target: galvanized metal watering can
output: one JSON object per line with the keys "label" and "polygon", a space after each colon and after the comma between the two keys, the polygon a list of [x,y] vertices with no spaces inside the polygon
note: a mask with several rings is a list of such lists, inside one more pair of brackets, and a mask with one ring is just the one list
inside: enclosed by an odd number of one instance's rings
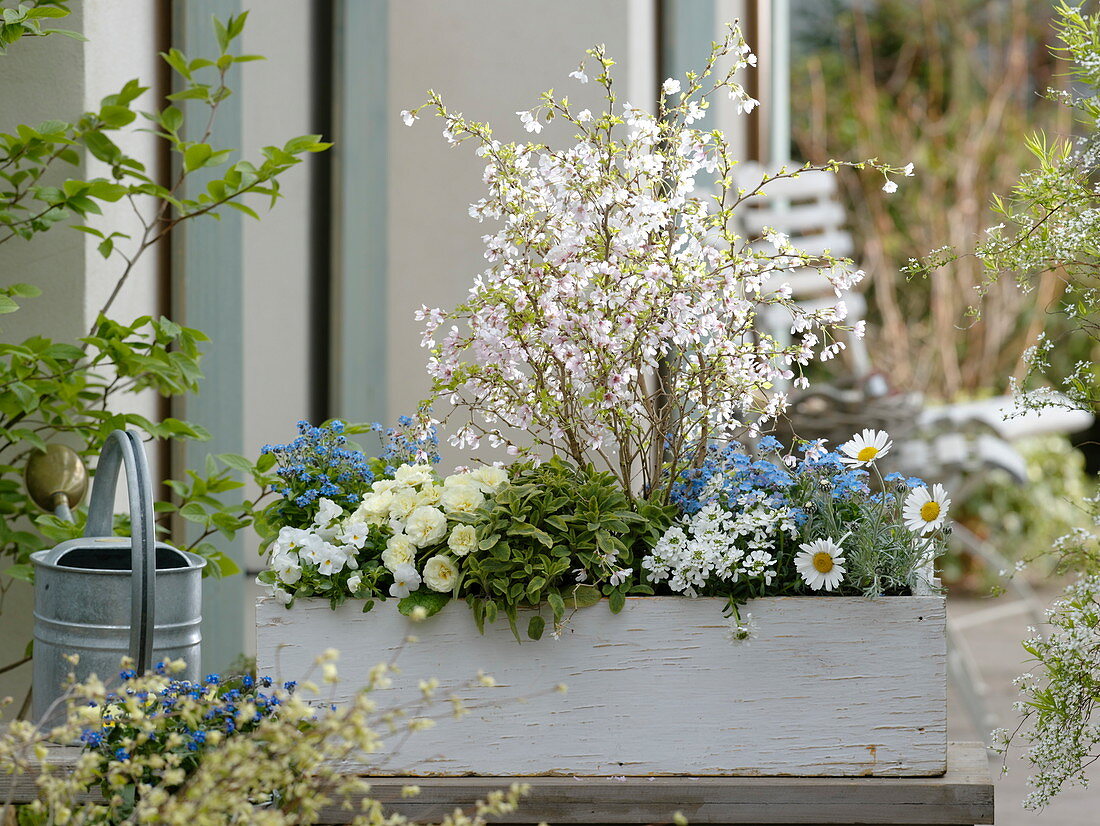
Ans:
{"label": "galvanized metal watering can", "polygon": [[[179,678],[197,680],[200,676],[201,577],[205,559],[155,540],[152,488],[144,447],[136,432],[118,430],[110,435],[98,461],[84,536],[30,555],[35,568],[35,600],[33,710],[35,721],[55,716],[67,674],[74,673],[79,681],[94,673],[106,682],[119,673],[121,659],[128,653],[138,674],[150,669],[155,662],[183,658],[188,668]],[[120,467],[124,465],[131,520],[131,537],[112,536],[113,505]],[[80,656],[75,668],[66,657],[73,654]]]}

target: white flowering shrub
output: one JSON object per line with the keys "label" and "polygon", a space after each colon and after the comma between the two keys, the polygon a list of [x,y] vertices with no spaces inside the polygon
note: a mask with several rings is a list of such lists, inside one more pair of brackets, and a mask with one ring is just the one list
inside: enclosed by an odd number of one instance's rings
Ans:
{"label": "white flowering shrub", "polygon": [[1046,612],[1051,631],[1045,637],[1035,634],[1023,644],[1035,661],[1035,673],[1025,673],[1015,680],[1023,698],[1015,705],[1023,717],[1015,731],[1001,730],[995,733],[995,742],[1002,751],[1014,742],[1023,741],[1025,757],[1035,770],[1028,782],[1033,788],[1023,802],[1027,808],[1040,809],[1068,784],[1088,785],[1086,771],[1100,756],[1100,573],[1083,577],[1068,588],[1064,597]]}
{"label": "white flowering shrub", "polygon": [[[47,730],[19,719],[0,729],[0,775],[36,775],[38,799],[21,810],[18,823],[82,826],[94,824],[157,823],[184,826],[226,826],[230,824],[273,826],[317,823],[325,809],[345,809],[342,822],[375,826],[405,826],[405,816],[387,811],[371,795],[368,780],[346,769],[379,754],[387,737],[393,742],[433,726],[438,719],[467,713],[457,696],[437,696],[437,681],[421,681],[422,701],[405,708],[388,708],[375,702],[375,690],[390,686],[395,667],[383,664],[371,669],[368,683],[349,701],[335,707],[323,702],[322,687],[309,680],[280,687],[246,677],[223,681],[215,676],[195,685],[175,681],[171,674],[184,666],[178,661],[141,676],[124,670],[122,686],[112,691],[96,678],[72,686],[64,700],[67,711],[61,723]],[[527,787],[517,784],[475,803],[470,813],[457,810],[442,821],[449,826],[484,826],[488,818],[514,812]],[[52,765],[47,743],[80,741],[85,745],[73,766]],[[321,685],[337,683],[334,650],[318,657]],[[0,821],[7,823],[14,806],[0,781]],[[479,675],[482,685],[493,685],[492,677]],[[410,784],[406,793],[416,795],[418,788]]]}
{"label": "white flowering shrub", "polygon": [[[844,302],[813,311],[793,304],[785,281],[796,269],[815,268],[833,283],[839,298],[863,276],[846,261],[800,251],[779,234],[771,232],[772,252],[755,250],[736,231],[735,211],[742,201],[766,188],[769,177],[747,191],[732,183],[736,161],[722,132],[697,128],[716,94],[728,94],[743,113],[757,105],[734,77],[756,62],[738,28],[732,26],[699,72],[664,82],[655,114],[619,100],[604,47],[592,48],[572,78],[603,88],[604,111],[577,110],[567,98],[545,93],[533,109],[518,113],[527,131],[537,135],[552,120],[568,122],[577,142],[563,148],[498,141],[489,126],[450,111],[436,92],[419,108],[402,113],[410,125],[426,109],[444,120],[444,136],[452,145],[472,141],[485,161],[486,196],[470,207],[471,216],[497,225],[484,238],[488,266],[475,280],[467,300],[450,312],[424,307],[419,312],[435,395],[457,405],[464,416],[450,440],[471,449],[484,440],[518,454],[537,445],[582,466],[589,461],[614,473],[627,493],[667,497],[667,469],[691,465],[710,441],[768,421],[785,407],[785,395],[774,388],[780,380],[801,383],[801,370],[814,359],[831,357],[842,345],[833,335],[846,327]],[[784,305],[792,314],[793,344],[783,344],[755,327],[761,305]],[[866,160],[886,176],[906,171]],[[721,59],[729,59],[729,71],[715,74]],[[834,171],[842,164],[801,167]]]}

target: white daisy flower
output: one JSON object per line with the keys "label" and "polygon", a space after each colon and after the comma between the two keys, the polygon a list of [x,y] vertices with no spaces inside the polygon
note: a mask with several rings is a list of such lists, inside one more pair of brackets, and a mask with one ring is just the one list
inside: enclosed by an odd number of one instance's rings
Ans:
{"label": "white daisy flower", "polygon": [[906,527],[915,533],[926,535],[942,527],[945,521],[951,502],[944,487],[936,483],[930,491],[926,485],[912,489],[906,498],[903,509],[903,517]]}
{"label": "white daisy flower", "polygon": [[887,454],[892,446],[892,442],[886,432],[869,429],[864,429],[861,434],[854,436],[847,442],[840,446],[840,451],[844,454],[841,458],[844,463],[856,467],[869,466],[877,459]]}
{"label": "white daisy flower", "polygon": [[835,590],[841,582],[846,571],[844,565],[846,561],[842,555],[843,551],[839,544],[830,539],[821,539],[808,543],[800,544],[801,552],[795,556],[795,565],[804,582],[814,590]]}

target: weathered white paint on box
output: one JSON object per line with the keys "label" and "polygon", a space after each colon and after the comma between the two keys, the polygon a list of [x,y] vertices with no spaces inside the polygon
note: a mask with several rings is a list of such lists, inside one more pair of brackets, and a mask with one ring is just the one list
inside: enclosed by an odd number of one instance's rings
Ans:
{"label": "weathered white paint on box", "polygon": [[[434,729],[407,738],[394,734],[387,745],[398,753],[381,757],[371,770],[380,774],[461,775],[665,775],[924,776],[942,774],[946,767],[945,605],[941,595],[873,599],[841,597],[781,597],[756,600],[748,606],[759,629],[750,643],[731,644],[720,598],[632,597],[618,616],[600,605],[576,612],[561,638],[517,643],[503,620],[479,635],[466,606],[455,602],[427,621],[413,624],[387,603],[364,615],[356,603],[332,611],[325,600],[301,600],[290,610],[264,597],[257,605],[258,672],[292,680],[308,673],[317,654],[331,646],[341,651],[337,702],[365,683],[369,667],[392,659],[410,634],[418,638],[397,656],[403,673],[375,697],[383,707],[419,702],[418,680],[435,675],[441,682],[440,697],[453,693],[477,709],[457,722],[446,716],[446,705],[434,709],[443,718]],[[498,679],[494,689],[469,685],[480,668]],[[547,691],[559,682],[569,686],[566,695]]]}

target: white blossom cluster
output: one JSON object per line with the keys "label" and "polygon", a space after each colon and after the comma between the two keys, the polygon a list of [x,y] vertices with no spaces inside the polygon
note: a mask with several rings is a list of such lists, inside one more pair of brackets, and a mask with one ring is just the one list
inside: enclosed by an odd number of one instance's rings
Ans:
{"label": "white blossom cluster", "polygon": [[[294,587],[308,569],[326,577],[359,568],[358,553],[363,550],[372,528],[381,528],[389,535],[380,560],[395,579],[389,590],[391,597],[406,597],[423,583],[437,592],[452,592],[458,575],[457,559],[477,549],[476,529],[455,517],[473,512],[508,479],[505,469],[487,465],[467,472],[453,474],[440,481],[428,464],[406,464],[397,468],[394,478],[376,481],[351,515],[329,499],[321,498],[313,524],[307,528],[283,527],[270,547],[268,566],[277,574],[278,584],[269,586],[272,595],[285,604],[292,601]],[[363,583],[357,574],[347,579],[347,589],[355,596]],[[439,546],[439,551],[419,566],[417,560],[419,551]]]}
{"label": "white blossom cluster", "polygon": [[[473,140],[487,162],[483,178],[489,193],[470,207],[471,216],[500,224],[483,238],[488,266],[475,280],[467,301],[449,313],[425,306],[418,312],[435,392],[470,415],[450,438],[458,447],[475,448],[483,440],[519,451],[506,434],[517,430],[575,461],[604,462],[626,487],[633,487],[630,468],[642,475],[643,489],[655,483],[664,446],[674,457],[734,428],[774,417],[787,403],[777,388],[816,358],[828,358],[839,350],[832,333],[844,328],[844,303],[815,310],[791,302],[788,274],[811,266],[833,281],[838,297],[863,275],[835,260],[802,252],[784,241],[773,254],[756,250],[733,232],[735,206],[750,193],[734,188],[729,144],[720,132],[693,127],[708,111],[710,94],[723,89],[743,113],[756,104],[733,78],[734,72],[756,62],[738,29],[734,27],[701,74],[666,81],[656,115],[615,99],[609,72],[612,62],[599,47],[589,52],[606,92],[606,112],[572,111],[567,100],[545,95],[537,108],[518,113],[525,130],[537,135],[550,120],[566,121],[575,129],[577,142],[558,151],[540,144],[501,143],[486,125],[449,112],[436,94],[425,104],[445,120],[449,140]],[[761,304],[782,304],[791,311],[796,339],[788,345],[754,329]],[[725,55],[733,66],[725,77],[710,78],[715,61]],[[675,410],[653,402],[657,392],[676,400]],[[584,63],[572,77],[588,82]]]}
{"label": "white blossom cluster", "polygon": [[1024,699],[1015,706],[1023,715],[1023,724],[1014,735],[1003,729],[993,733],[1001,750],[1006,749],[1015,736],[1027,743],[1026,758],[1037,771],[1028,779],[1033,791],[1023,800],[1026,807],[1040,810],[1067,784],[1087,785],[1086,769],[1100,752],[1100,588],[1100,574],[1081,578],[1068,589],[1065,597],[1054,604],[1047,612],[1052,631],[1045,637],[1036,634],[1025,642],[1025,648],[1032,653],[1042,673],[1040,678],[1029,672],[1015,681]]}
{"label": "white blossom cluster", "polygon": [[642,566],[651,582],[667,582],[672,590],[696,597],[700,589],[716,582],[736,582],[743,578],[760,578],[769,585],[776,574],[776,559],[772,551],[781,532],[796,537],[797,528],[791,509],[785,506],[777,507],[757,492],[743,494],[731,505],[737,512],[732,512],[717,502],[711,502],[694,514],[684,516],[663,535],[651,552],[642,559]]}

